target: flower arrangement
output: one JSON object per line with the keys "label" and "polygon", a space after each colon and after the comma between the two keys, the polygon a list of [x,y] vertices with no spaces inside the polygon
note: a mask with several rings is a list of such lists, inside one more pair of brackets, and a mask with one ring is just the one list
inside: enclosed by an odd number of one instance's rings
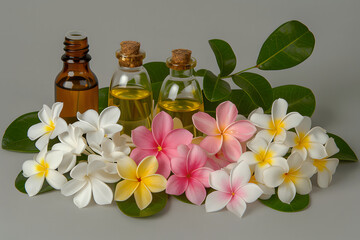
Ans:
{"label": "flower arrangement", "polygon": [[[214,212],[225,208],[241,218],[246,210],[246,205],[259,199],[265,205],[280,211],[290,212],[304,210],[309,205],[309,194],[312,190],[311,178],[317,176],[317,185],[321,188],[328,187],[340,161],[357,161],[355,154],[344,140],[318,126],[312,127],[311,116],[315,108],[315,99],[310,89],[294,85],[289,85],[272,88],[269,82],[261,76],[247,71],[254,68],[262,70],[278,70],[292,67],[300,63],[310,56],[315,42],[313,34],[301,22],[291,21],[282,25],[271,34],[262,47],[256,65],[236,73],[232,73],[236,66],[236,58],[230,45],[223,40],[215,39],[209,41],[221,72],[217,76],[209,70],[203,69],[196,71],[196,75],[203,78],[203,89],[206,111],[195,113],[192,118],[193,124],[205,136],[194,138],[190,132],[182,128],[181,122],[162,111],[153,118],[151,130],[141,126],[133,130],[131,136],[121,135],[122,127],[118,122],[121,112],[117,107],[107,105],[108,88],[100,89],[99,112],[92,110],[77,114],[77,122],[69,124],[59,117],[63,103],[55,103],[51,108],[45,105],[40,111],[22,115],[9,126],[4,135],[2,145],[4,149],[22,152],[37,152],[33,159],[25,161],[14,183],[18,190],[31,196],[58,189],[65,196],[73,196],[73,203],[80,208],[86,207],[92,199],[99,205],[111,204],[114,200],[124,214],[134,217],[148,217],[161,211],[165,206],[169,196],[191,204],[204,205],[207,212]],[[169,73],[163,62],[152,62],[145,64],[151,78],[155,102],[161,82]],[[225,78],[230,78],[242,89],[231,89]]]}

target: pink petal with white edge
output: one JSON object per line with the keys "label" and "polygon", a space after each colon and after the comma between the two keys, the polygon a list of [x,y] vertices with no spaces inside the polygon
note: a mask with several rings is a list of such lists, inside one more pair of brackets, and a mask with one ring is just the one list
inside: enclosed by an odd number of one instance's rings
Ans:
{"label": "pink petal with white edge", "polygon": [[33,141],[34,140],[40,137],[46,133],[48,132],[45,129],[46,125],[45,124],[41,122],[31,126],[28,130],[27,135],[29,138],[29,139]]}
{"label": "pink petal with white edge", "polygon": [[232,123],[234,122],[237,116],[238,112],[236,105],[229,101],[227,101],[222,103],[216,108],[216,120],[218,127],[218,129],[222,132]]}
{"label": "pink petal with white edge", "polygon": [[194,125],[198,130],[206,134],[207,135],[216,135],[220,134],[217,124],[215,119],[210,116],[209,114],[202,112],[198,112],[193,115],[192,118]]}
{"label": "pink petal with white edge", "polygon": [[328,156],[330,157],[334,155],[339,152],[339,149],[336,144],[334,138],[329,138],[329,139],[325,145],[325,148]]}
{"label": "pink petal with white edge", "polygon": [[236,215],[240,218],[242,217],[246,209],[246,204],[244,200],[242,198],[235,195],[227,205],[228,206],[226,206],[228,210]]}
{"label": "pink petal with white edge", "polygon": [[133,143],[138,147],[144,149],[153,149],[158,147],[157,143],[156,143],[152,134],[150,130],[143,126],[140,126],[136,128],[131,132]]}
{"label": "pink petal with white edge", "polygon": [[188,130],[182,129],[176,129],[171,131],[170,131],[164,138],[161,146],[164,148],[170,148],[177,149],[178,146],[182,144],[183,144],[187,145],[191,143],[193,136]]}
{"label": "pink petal with white edge", "polygon": [[241,142],[247,141],[249,139],[254,135],[257,130],[255,126],[250,122],[246,120],[242,120],[235,122],[228,126],[228,128],[226,128],[225,133],[232,136],[236,138]]}
{"label": "pink petal with white edge", "polygon": [[132,150],[130,154],[130,158],[132,158],[138,165],[145,157],[150,156],[157,156],[159,152],[155,149],[146,149],[136,148]]}
{"label": "pink petal with white edge", "polygon": [[301,122],[295,129],[297,134],[299,135],[300,131],[302,133],[306,133],[310,131],[311,127],[311,118],[307,117],[309,116],[304,116],[303,120]]}
{"label": "pink petal with white edge", "polygon": [[190,172],[194,171],[195,170],[204,166],[207,160],[207,156],[205,152],[200,146],[194,145],[193,145],[188,154],[187,159],[186,166],[187,164],[187,171]]}
{"label": "pink petal with white edge", "polygon": [[188,178],[184,177],[180,177],[175,175],[171,175],[167,182],[166,191],[167,194],[176,195],[180,195],[184,193],[188,186]]}
{"label": "pink petal with white edge", "polygon": [[152,133],[157,144],[162,146],[162,143],[164,139],[173,129],[173,120],[170,115],[165,112],[162,111],[155,116],[152,123]]}
{"label": "pink petal with white edge", "polygon": [[232,191],[236,191],[241,187],[247,184],[249,181],[251,177],[251,172],[249,166],[245,161],[241,162],[232,169],[230,173],[230,183]]}
{"label": "pink petal with white edge", "polygon": [[272,112],[272,119],[274,123],[276,120],[280,120],[284,118],[286,115],[288,107],[288,104],[286,100],[279,98],[280,99],[275,100],[272,105],[272,109],[271,114]]}
{"label": "pink petal with white edge", "polygon": [[206,188],[209,188],[210,186],[209,181],[209,177],[210,173],[214,170],[207,168],[199,168],[191,173],[191,177],[197,180],[203,184]]}
{"label": "pink petal with white edge", "polygon": [[159,167],[156,173],[159,174],[163,175],[166,178],[168,178],[170,174],[171,170],[170,165],[170,159],[163,153],[161,152],[160,151],[156,157],[158,161],[159,165]]}
{"label": "pink petal with white edge", "polygon": [[205,188],[202,183],[201,184],[198,180],[191,178],[190,177],[188,184],[188,186],[185,192],[185,194],[188,200],[193,203],[197,205],[201,205],[204,200],[205,200],[206,196],[206,192]]}
{"label": "pink petal with white edge", "polygon": [[230,176],[223,170],[217,170],[217,171],[210,173],[209,179],[209,183],[212,188],[219,191],[224,192],[231,193]]}
{"label": "pink petal with white edge", "polygon": [[290,112],[292,113],[288,113],[282,121],[285,124],[284,129],[288,130],[296,127],[300,124],[303,119],[303,116],[296,112]]}
{"label": "pink petal with white edge", "polygon": [[242,148],[238,140],[232,136],[224,134],[223,138],[222,151],[225,157],[231,161],[235,162],[238,161],[242,153]]}
{"label": "pink petal with white edge", "polygon": [[290,181],[291,182],[285,182],[280,185],[278,189],[278,196],[281,201],[285,203],[290,204],[291,202],[295,197],[296,193],[296,189],[294,183]]}
{"label": "pink petal with white edge", "polygon": [[232,198],[232,194],[230,193],[226,193],[218,191],[214,191],[207,196],[205,203],[206,212],[213,212],[218,211],[224,208],[229,202]]}
{"label": "pink petal with white edge", "polygon": [[271,115],[260,113],[253,113],[249,118],[251,122],[255,125],[260,128],[267,129],[269,129],[270,124],[272,121]]}
{"label": "pink petal with white edge", "polygon": [[186,157],[174,157],[176,158],[171,158],[171,169],[174,174],[178,176],[185,177],[186,177],[189,172],[187,171],[186,162]]}
{"label": "pink petal with white edge", "polygon": [[203,139],[203,140],[200,144],[201,147],[211,154],[215,154],[215,153],[219,152],[222,146],[223,141],[223,137],[220,135],[216,136],[208,136]]}
{"label": "pink petal with white edge", "polygon": [[238,191],[234,194],[239,196],[247,203],[251,203],[257,200],[263,193],[263,192],[259,186],[253,183],[249,183],[244,186],[237,190]]}

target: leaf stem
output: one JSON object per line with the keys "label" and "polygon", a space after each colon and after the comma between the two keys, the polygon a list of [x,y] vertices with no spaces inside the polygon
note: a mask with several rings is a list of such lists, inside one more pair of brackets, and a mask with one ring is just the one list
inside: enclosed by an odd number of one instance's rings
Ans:
{"label": "leaf stem", "polygon": [[221,79],[230,78],[233,76],[241,73],[252,69],[257,67],[257,65],[250,67],[240,71],[236,73],[234,73],[230,75],[225,77],[221,77]]}

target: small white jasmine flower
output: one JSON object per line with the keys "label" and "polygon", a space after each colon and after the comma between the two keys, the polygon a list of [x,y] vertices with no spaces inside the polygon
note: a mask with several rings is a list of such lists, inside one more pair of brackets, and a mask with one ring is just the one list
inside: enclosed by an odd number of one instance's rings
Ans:
{"label": "small white jasmine flower", "polygon": [[277,166],[285,168],[287,167],[287,161],[283,156],[287,153],[288,149],[286,145],[279,143],[273,142],[272,143],[270,139],[266,139],[261,136],[257,136],[247,143],[247,147],[251,150],[242,154],[239,159],[239,161],[244,161],[251,165],[255,165],[254,172],[255,177],[258,182],[263,182],[263,171],[271,166]]}
{"label": "small white jasmine flower", "polygon": [[68,172],[75,166],[76,162],[76,157],[81,155],[84,151],[86,147],[85,139],[82,137],[83,133],[81,129],[74,126],[70,124],[67,131],[59,135],[59,139],[61,143],[59,143],[55,144],[52,148],[52,150],[58,150],[63,152],[64,156],[62,161],[58,168],[59,172],[64,173]]}
{"label": "small white jasmine flower", "polygon": [[63,155],[62,151],[51,151],[47,152],[47,144],[34,158],[34,160],[29,160],[25,161],[22,167],[23,175],[28,178],[25,184],[25,189],[29,196],[33,196],[37,194],[41,189],[44,183],[44,179],[55,189],[60,189],[67,180],[62,174],[55,170],[61,162]]}
{"label": "small white jasmine flower", "polygon": [[296,133],[292,132],[288,132],[285,144],[292,148],[292,152],[298,152],[305,161],[308,154],[310,158],[321,159],[326,157],[327,155],[324,145],[329,138],[324,129],[320,127],[315,127],[311,129],[311,119],[308,117],[304,117],[303,121],[296,127],[295,126]]}
{"label": "small white jasmine flower", "polygon": [[120,117],[120,111],[118,107],[114,106],[111,106],[106,108],[101,112],[100,116],[96,111],[91,109],[82,114],[77,113],[77,117],[79,121],[74,123],[73,125],[82,129],[85,134],[86,132],[86,138],[89,144],[95,144],[100,145],[104,137],[111,137],[113,134],[121,131],[123,127],[117,123]]}
{"label": "small white jasmine flower", "polygon": [[93,195],[95,202],[100,205],[110,204],[113,199],[113,193],[110,187],[105,183],[113,183],[119,181],[120,177],[116,174],[109,174],[104,171],[105,163],[101,161],[93,161],[89,163],[82,162],[77,165],[71,170],[70,175],[73,179],[63,185],[61,189],[61,193],[66,196],[75,195],[73,202],[78,208],[82,208],[88,205],[91,199],[92,194]]}
{"label": "small white jasmine flower", "polygon": [[331,182],[332,180],[332,175],[334,174],[339,163],[339,159],[335,158],[331,158],[331,155],[332,156],[339,152],[339,150],[333,138],[330,138],[326,144],[325,147],[327,154],[327,156],[321,159],[310,159],[309,161],[316,167],[317,171],[317,182],[319,187],[323,188],[327,188]]}
{"label": "small white jasmine flower", "polygon": [[301,156],[297,153],[292,153],[288,158],[288,167],[286,168],[275,166],[269,168],[264,170],[263,174],[264,178],[264,182],[267,186],[271,187],[275,187],[279,186],[278,191],[278,196],[281,201],[288,204],[295,198],[296,193],[304,195],[310,193],[312,189],[312,185],[310,179],[316,171],[315,167],[308,162],[304,162]]}
{"label": "small white jasmine flower", "polygon": [[258,134],[259,134],[265,138],[274,138],[276,142],[284,142],[287,134],[287,130],[295,127],[299,125],[303,118],[299,113],[295,112],[291,112],[287,114],[288,104],[285,100],[280,98],[274,101],[272,107],[271,115],[266,114],[262,113],[262,109],[257,109],[250,114],[250,120],[253,124],[262,129]]}
{"label": "small white jasmine flower", "polygon": [[30,127],[28,130],[27,134],[30,140],[34,140],[38,139],[34,145],[40,150],[49,143],[49,139],[53,139],[62,133],[66,131],[67,127],[67,123],[63,119],[59,117],[61,111],[63,107],[63,102],[57,102],[53,104],[51,110],[47,105],[43,105],[43,108],[38,112],[38,116],[41,122]]}

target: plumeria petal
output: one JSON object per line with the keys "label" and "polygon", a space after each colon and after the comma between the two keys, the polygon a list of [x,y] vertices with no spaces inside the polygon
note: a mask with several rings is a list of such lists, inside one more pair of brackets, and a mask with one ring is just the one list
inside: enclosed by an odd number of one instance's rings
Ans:
{"label": "plumeria petal", "polygon": [[199,168],[191,173],[191,177],[197,180],[203,184],[206,188],[210,187],[209,182],[209,176],[212,171],[211,169],[207,168]]}
{"label": "plumeria petal", "polygon": [[[108,163],[104,169],[101,169],[95,172],[92,176],[106,183],[113,183],[117,182],[121,179],[117,172],[117,165],[114,163]],[[113,167],[110,168],[109,165]]]}
{"label": "plumeria petal", "polygon": [[103,129],[105,134],[109,136],[107,137],[112,137],[112,135],[119,132],[123,130],[123,126],[118,124],[110,124],[101,128]]}
{"label": "plumeria petal", "polygon": [[63,108],[63,103],[61,102],[56,102],[52,105],[51,114],[51,118],[54,119],[58,117],[59,117],[60,114]]}
{"label": "plumeria petal", "polygon": [[145,149],[152,149],[157,148],[158,145],[157,144],[155,141],[153,136],[150,130],[143,126],[140,126],[132,130],[132,139],[135,145],[140,148]]}
{"label": "plumeria petal", "polygon": [[296,194],[296,190],[295,186],[293,182],[289,181],[290,182],[284,182],[279,186],[278,191],[278,196],[281,201],[285,203],[290,204],[290,202],[294,199]]}
{"label": "plumeria petal", "polygon": [[259,186],[253,183],[248,183],[237,190],[235,194],[236,195],[240,197],[247,203],[251,203],[257,200],[263,193],[263,192]]}
{"label": "plumeria petal", "polygon": [[60,134],[65,132],[66,130],[67,132],[67,124],[65,120],[61,118],[58,118],[54,124],[55,126],[54,130],[50,133],[50,139],[53,139]]}
{"label": "plumeria petal", "polygon": [[76,180],[78,179],[72,179],[64,184],[61,188],[61,193],[65,196],[70,196],[74,194],[84,187],[86,183],[86,181]]}
{"label": "plumeria petal", "polygon": [[65,176],[61,174],[57,171],[50,169],[49,169],[47,174],[46,179],[50,186],[51,186],[55,189],[60,189],[67,181],[66,177]]}
{"label": "plumeria petal", "polygon": [[308,194],[310,193],[312,189],[312,185],[310,179],[308,178],[295,178],[297,179],[293,182],[296,188],[296,192],[303,195]]}
{"label": "plumeria petal", "polygon": [[324,144],[328,141],[329,137],[326,133],[326,132],[327,131],[320,127],[314,127],[308,132],[309,140],[310,142],[314,142],[322,144]]}
{"label": "plumeria petal", "polygon": [[231,170],[230,177],[232,191],[236,191],[241,187],[245,185],[249,182],[251,176],[251,172],[249,167],[247,163],[245,162],[241,162]]}
{"label": "plumeria petal", "polygon": [[286,138],[284,142],[285,145],[289,147],[294,147],[296,144],[296,140],[298,137],[298,135],[296,133],[292,132],[287,132]]}
{"label": "plumeria petal", "polygon": [[148,188],[142,183],[141,182],[136,190],[135,189],[134,195],[136,203],[140,210],[142,210],[144,209],[151,203],[152,199],[152,195]]}
{"label": "plumeria petal", "polygon": [[289,170],[289,167],[288,162],[285,158],[281,157],[274,157],[276,158],[272,158],[271,163],[272,166],[277,166],[281,167],[287,171]]}
{"label": "plumeria petal", "polygon": [[302,159],[306,159],[307,155],[307,151],[305,147],[300,148],[294,147],[294,149],[293,147],[291,151],[292,155],[294,153],[296,153],[300,155]]}
{"label": "plumeria petal", "polygon": [[148,149],[136,148],[132,150],[130,154],[130,158],[132,158],[138,165],[145,157],[150,156],[157,156],[159,152],[158,151],[157,149]]}
{"label": "plumeria petal", "polygon": [[157,160],[155,156],[149,156],[145,158],[139,163],[139,164],[136,171],[137,178],[141,178],[149,176],[155,174],[155,173],[157,170],[159,165]]}
{"label": "plumeria petal", "polygon": [[142,178],[142,181],[150,191],[156,193],[165,190],[167,182],[165,178],[162,175],[156,174]]}
{"label": "plumeria petal", "polygon": [[316,167],[312,164],[310,163],[312,162],[305,161],[304,163],[303,161],[301,168],[299,170],[299,175],[303,177],[310,178],[316,173]]}
{"label": "plumeria petal", "polygon": [[101,181],[95,178],[91,178],[91,183],[93,196],[96,203],[100,205],[110,204],[112,202],[113,198],[113,193],[111,189],[108,185]]}
{"label": "plumeria petal", "polygon": [[123,158],[117,162],[117,170],[120,177],[124,179],[137,180],[136,172],[137,170],[137,165],[134,161],[134,160],[129,157],[125,157]]}
{"label": "plumeria petal", "polygon": [[200,168],[204,166],[207,160],[207,156],[204,150],[200,147],[196,145],[194,145],[190,150],[188,154],[186,165],[187,165],[187,171],[190,172],[194,171],[196,169]]}
{"label": "plumeria petal", "polygon": [[284,129],[288,130],[292,128],[296,127],[300,124],[303,119],[303,116],[296,112],[290,112],[292,113],[288,113],[283,119],[282,122],[284,125]]}
{"label": "plumeria petal", "polygon": [[50,136],[48,133],[43,135],[36,141],[35,145],[38,150],[43,149],[49,142]]}
{"label": "plumeria petal", "polygon": [[272,116],[272,121],[275,122],[276,120],[280,120],[284,118],[286,115],[287,110],[288,108],[288,104],[286,101],[286,100],[280,98],[276,100],[275,100],[272,105],[272,112],[271,110]]}
{"label": "plumeria petal", "polygon": [[82,208],[87,206],[90,202],[91,198],[92,190],[90,182],[87,182],[83,188],[76,194],[73,200],[74,204],[79,208]]}
{"label": "plumeria petal", "polygon": [[177,149],[177,148],[180,144],[184,144],[187,145],[191,143],[193,136],[188,130],[182,129],[177,129],[170,131],[163,140],[163,142],[161,146],[164,148],[170,148]]}
{"label": "plumeria petal", "polygon": [[138,181],[126,180],[122,180],[124,181],[120,181],[116,186],[114,199],[116,200],[114,201],[124,201],[128,199],[135,191],[138,187],[140,183]]}
{"label": "plumeria petal", "polygon": [[334,138],[329,138],[329,139],[325,145],[326,153],[327,151],[327,156],[331,157],[332,156],[339,152],[339,149],[336,144]]}
{"label": "plumeria petal", "polygon": [[186,164],[186,157],[176,157],[171,159],[171,169],[174,174],[181,177],[187,177],[185,176],[189,173],[188,172]]}
{"label": "plumeria petal", "polygon": [[170,161],[166,154],[159,152],[156,158],[157,158],[159,166],[159,167],[156,173],[163,175],[166,179],[170,175],[171,169],[170,165]]}
{"label": "plumeria petal", "polygon": [[103,128],[109,125],[116,124],[118,121],[120,117],[120,110],[118,107],[114,106],[110,106],[106,108],[100,113],[99,120],[99,127]]}
{"label": "plumeria petal", "polygon": [[48,164],[50,169],[57,169],[60,164],[63,158],[63,152],[59,151],[51,150],[53,151],[49,151],[46,156],[45,159]]}
{"label": "plumeria petal", "polygon": [[324,171],[319,171],[317,174],[317,182],[319,187],[322,188],[327,188],[331,182],[332,180],[332,174],[326,169],[322,170]]}
{"label": "plumeria petal", "polygon": [[152,133],[154,137],[154,138],[158,145],[162,145],[162,143],[164,139],[169,133],[169,132],[173,130],[173,121],[170,115],[165,112],[159,112],[154,118],[152,124]]}
{"label": "plumeria petal", "polygon": [[242,153],[242,148],[238,140],[234,137],[230,135],[226,135],[226,133],[223,137],[222,151],[225,157],[230,160],[230,161],[235,162],[239,159]]}
{"label": "plumeria petal", "polygon": [[92,161],[91,163],[90,161],[87,167],[87,175],[91,175],[95,174],[100,170],[104,169],[106,165],[105,162],[101,161]]}
{"label": "plumeria petal", "polygon": [[[274,138],[274,141],[280,143],[284,143],[287,137],[287,132],[284,128],[280,128]],[[265,135],[264,137],[266,137]]]}
{"label": "plumeria petal", "polygon": [[78,164],[71,170],[70,175],[73,179],[83,180],[81,179],[83,179],[86,174],[87,176],[87,164],[86,162],[82,162]]}
{"label": "plumeria petal", "polygon": [[296,127],[295,128],[297,134],[299,135],[301,133],[306,133],[310,131],[311,127],[311,118],[307,116],[304,116],[304,117],[300,124]]}
{"label": "plumeria petal", "polygon": [[265,129],[269,129],[270,124],[272,121],[271,115],[260,113],[253,113],[249,118],[252,123],[258,127]]}
{"label": "plumeria petal", "polygon": [[34,140],[38,138],[47,133],[47,132],[45,128],[47,125],[41,122],[31,126],[28,130],[27,135],[29,138],[29,139],[33,141]]}
{"label": "plumeria petal", "polygon": [[35,175],[33,175],[28,178],[25,183],[25,189],[28,194],[30,197],[36,195],[41,189],[43,185],[44,181],[44,176],[42,173],[41,175],[37,174]]}
{"label": "plumeria petal", "polygon": [[207,135],[216,135],[220,134],[219,130],[216,123],[216,120],[209,115],[209,114],[202,112],[198,112],[193,115],[192,118],[194,125],[198,130],[206,134]]}
{"label": "plumeria petal", "polygon": [[256,164],[258,162],[256,156],[257,155],[252,152],[248,151],[249,152],[242,153],[242,154],[239,159],[239,162],[244,161],[248,164],[251,165]]}
{"label": "plumeria petal", "polygon": [[261,137],[257,137],[259,136],[257,134],[256,137],[247,143],[247,146],[252,152],[257,153],[258,153],[267,149],[268,147],[269,141]]}
{"label": "plumeria petal", "polygon": [[188,200],[193,203],[197,205],[201,205],[204,200],[205,200],[206,196],[206,192],[205,188],[202,183],[197,180],[193,178],[190,178],[189,181],[188,186],[185,192],[185,194]]}
{"label": "plumeria petal", "polygon": [[299,169],[303,163],[303,159],[301,157],[298,153],[294,153],[290,155],[287,160],[289,168],[295,169]]}
{"label": "plumeria petal", "polygon": [[[90,123],[83,121],[80,120],[81,121],[78,121],[72,124],[75,127],[82,129],[83,132],[85,133],[92,132],[97,130],[97,127],[90,124]],[[80,115],[81,115],[78,111],[77,116],[79,120],[79,114]]]}
{"label": "plumeria petal", "polygon": [[86,136],[87,142],[88,140],[89,145],[93,144],[100,145],[102,141],[104,138],[105,133],[104,132],[102,129],[99,129],[99,130],[87,133]]}
{"label": "plumeria petal", "polygon": [[246,120],[241,120],[233,123],[226,128],[225,133],[230,135],[236,138],[241,142],[242,142],[246,141],[252,137],[257,130],[255,126],[253,124]]}
{"label": "plumeria petal", "polygon": [[180,157],[187,157],[188,153],[190,150],[190,149],[187,145],[183,144],[179,145],[177,148],[179,158]]}
{"label": "plumeria petal", "polygon": [[229,202],[232,198],[232,194],[230,193],[226,193],[218,191],[214,191],[207,196],[205,203],[206,212],[213,212],[218,211],[224,208]]}
{"label": "plumeria petal", "polygon": [[23,175],[26,177],[29,177],[38,173],[38,170],[37,172],[36,168],[38,165],[38,163],[36,161],[32,160],[28,160],[24,162],[22,166]]}
{"label": "plumeria petal", "polygon": [[98,119],[99,119],[99,115],[95,110],[91,109],[88,110],[82,114],[79,112],[77,113],[77,117],[81,122],[85,122],[90,124],[94,128],[86,129],[88,128],[87,126],[84,130],[83,128],[84,133],[85,133],[89,132],[86,130],[94,131],[94,130],[99,128],[99,124]]}
{"label": "plumeria petal", "polygon": [[175,175],[171,175],[173,176],[170,176],[167,182],[166,191],[167,194],[176,195],[180,195],[184,193],[188,186],[188,178],[186,177],[182,177]]}
{"label": "plumeria petal", "polygon": [[327,153],[325,148],[322,144],[318,143],[311,143],[311,146],[308,148],[307,149],[309,156],[314,159],[321,159],[327,157]]}
{"label": "plumeria petal", "polygon": [[244,213],[246,209],[246,204],[244,200],[240,197],[236,196],[234,196],[231,200],[226,206],[228,210],[236,215],[241,218]]}
{"label": "plumeria petal", "polygon": [[272,166],[274,167],[269,167],[268,169],[264,170],[263,175],[263,180],[266,185],[273,188],[278,186],[282,184],[284,180],[283,174],[284,175],[287,171],[286,172],[283,168],[276,166]]}
{"label": "plumeria petal", "polygon": [[234,122],[237,116],[238,112],[236,105],[229,101],[226,101],[222,103],[216,108],[216,120],[218,127],[218,129],[222,132],[233,122]]}
{"label": "plumeria petal", "polygon": [[230,176],[223,170],[219,170],[214,172],[210,173],[209,182],[210,185],[213,189],[224,192],[231,193]]}
{"label": "plumeria petal", "polygon": [[41,121],[42,122],[46,124],[46,125],[50,125],[50,123],[52,119],[51,109],[46,105],[43,105],[43,108],[38,112],[38,116]]}
{"label": "plumeria petal", "polygon": [[215,153],[219,152],[222,146],[223,141],[223,137],[220,135],[216,136],[208,136],[203,139],[203,140],[200,144],[201,147],[211,154],[215,154]]}
{"label": "plumeria petal", "polygon": [[268,152],[272,153],[274,157],[284,156],[288,151],[289,148],[286,145],[278,143],[272,143],[269,145]]}
{"label": "plumeria petal", "polygon": [[339,159],[333,158],[329,158],[327,159],[326,160],[326,168],[329,170],[331,174],[334,174],[339,163]]}

